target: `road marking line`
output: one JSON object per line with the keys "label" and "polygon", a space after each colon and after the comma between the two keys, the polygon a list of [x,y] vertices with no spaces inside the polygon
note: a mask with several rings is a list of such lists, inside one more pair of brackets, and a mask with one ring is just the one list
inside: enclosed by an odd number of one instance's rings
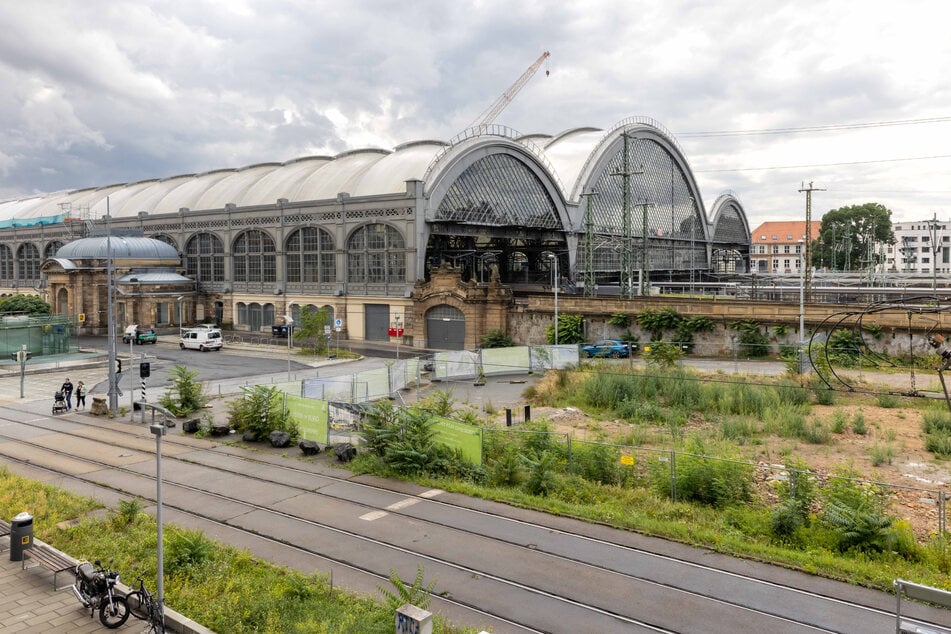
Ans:
{"label": "road marking line", "polygon": [[432,489],[422,493],[418,497],[429,498],[433,498],[445,492],[439,489]]}
{"label": "road marking line", "polygon": [[379,519],[389,514],[385,511],[380,511],[374,511],[361,516],[360,515],[360,519],[367,521],[373,521]]}
{"label": "road marking line", "polygon": [[416,498],[408,498],[398,502],[385,507],[387,510],[394,511],[402,509],[413,505],[419,502],[420,500]]}

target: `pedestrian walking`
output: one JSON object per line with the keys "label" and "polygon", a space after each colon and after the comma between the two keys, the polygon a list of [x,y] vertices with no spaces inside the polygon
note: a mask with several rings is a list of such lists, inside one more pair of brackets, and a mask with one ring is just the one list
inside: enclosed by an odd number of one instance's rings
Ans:
{"label": "pedestrian walking", "polygon": [[61,390],[65,399],[66,405],[68,410],[72,409],[72,405],[71,400],[74,389],[74,385],[67,376],[65,382],[61,385]]}
{"label": "pedestrian walking", "polygon": [[86,402],[86,395],[87,389],[83,381],[79,380],[76,386],[76,401],[77,409],[84,409]]}

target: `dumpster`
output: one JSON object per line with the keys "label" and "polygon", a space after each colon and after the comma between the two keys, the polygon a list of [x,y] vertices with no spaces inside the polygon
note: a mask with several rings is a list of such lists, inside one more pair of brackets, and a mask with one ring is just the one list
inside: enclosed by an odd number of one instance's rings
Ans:
{"label": "dumpster", "polygon": [[14,517],[11,521],[10,546],[10,561],[22,561],[24,550],[33,546],[33,516],[26,512],[22,512]]}

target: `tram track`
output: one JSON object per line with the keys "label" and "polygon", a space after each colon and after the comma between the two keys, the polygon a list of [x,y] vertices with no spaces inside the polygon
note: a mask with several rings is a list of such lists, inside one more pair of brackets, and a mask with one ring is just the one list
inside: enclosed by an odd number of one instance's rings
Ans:
{"label": "tram track", "polygon": [[[212,447],[199,450],[203,453],[219,456],[213,461],[197,461],[163,451],[163,458],[229,475],[271,484],[275,474],[294,474],[287,481],[311,478],[319,479],[321,486],[314,487],[282,482],[280,486],[301,495],[322,496],[367,509],[368,513],[379,512],[462,534],[466,540],[488,539],[495,543],[545,558],[542,567],[584,570],[584,575],[640,588],[650,587],[674,601],[700,601],[774,621],[774,631],[843,632],[857,631],[816,623],[803,624],[780,612],[735,601],[722,589],[740,584],[755,587],[751,594],[795,596],[798,602],[832,605],[868,617],[891,617],[887,610],[778,583],[564,529],[449,502],[430,493],[415,495],[343,477],[244,455]],[[559,594],[555,587],[543,587],[437,556],[420,548],[416,550],[266,505],[254,503],[210,489],[179,482],[167,482],[163,484],[194,495],[209,496],[231,505],[240,505],[250,513],[269,514],[377,548],[386,549],[505,586],[616,620],[626,627],[655,632],[680,631],[658,623],[632,617],[609,607]],[[0,414],[0,453],[8,460],[19,460],[3,448],[11,443],[26,445],[37,451],[142,478],[149,478],[141,471],[57,449],[2,430],[9,425],[20,425],[39,432],[62,434],[79,441],[91,441],[87,431],[94,430],[96,443],[149,456],[144,444],[151,436],[129,437],[129,429],[114,429],[65,417],[19,420]],[[178,505],[172,505],[177,511],[281,543],[339,565],[349,566],[383,580],[386,574],[296,543],[290,544],[278,535],[269,535]],[[622,564],[649,559],[650,565],[638,564],[639,568],[675,567],[680,571],[666,579],[647,574],[634,574]],[[457,605],[532,631],[548,631],[503,615],[481,610],[469,601]],[[684,583],[675,583],[676,578],[711,576],[710,592],[704,593]],[[418,512],[422,501],[442,517],[463,513],[467,520],[450,523]],[[110,486],[95,479],[46,466],[42,468],[97,486]],[[191,452],[197,450],[194,442],[183,442],[167,436],[163,443],[171,448]],[[360,496],[372,499],[391,496],[414,501],[378,505],[353,499]],[[269,477],[255,475],[250,468],[225,467],[221,463],[233,460],[238,464],[272,470]],[[590,552],[597,549],[605,550],[600,563],[592,563],[592,558],[572,556],[575,552]],[[490,537],[467,526],[501,522],[502,527],[492,528]],[[546,544],[528,543],[510,536],[546,535]],[[143,497],[139,492],[112,487],[121,493]],[[351,494],[341,498],[340,486],[346,488]],[[354,487],[363,491],[359,496],[353,492]],[[65,421],[74,429],[63,429]],[[775,601],[764,603],[778,608]]]}

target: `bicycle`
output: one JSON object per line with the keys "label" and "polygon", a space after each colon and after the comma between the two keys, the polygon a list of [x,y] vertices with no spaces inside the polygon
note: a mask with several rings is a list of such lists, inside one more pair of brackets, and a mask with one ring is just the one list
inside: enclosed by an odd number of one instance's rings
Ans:
{"label": "bicycle", "polygon": [[150,632],[156,634],[165,634],[165,629],[163,608],[159,601],[150,593],[144,585],[143,577],[140,575],[137,579],[138,589],[132,591],[126,597],[126,602],[132,615],[138,619],[147,621],[149,627],[142,632]]}

